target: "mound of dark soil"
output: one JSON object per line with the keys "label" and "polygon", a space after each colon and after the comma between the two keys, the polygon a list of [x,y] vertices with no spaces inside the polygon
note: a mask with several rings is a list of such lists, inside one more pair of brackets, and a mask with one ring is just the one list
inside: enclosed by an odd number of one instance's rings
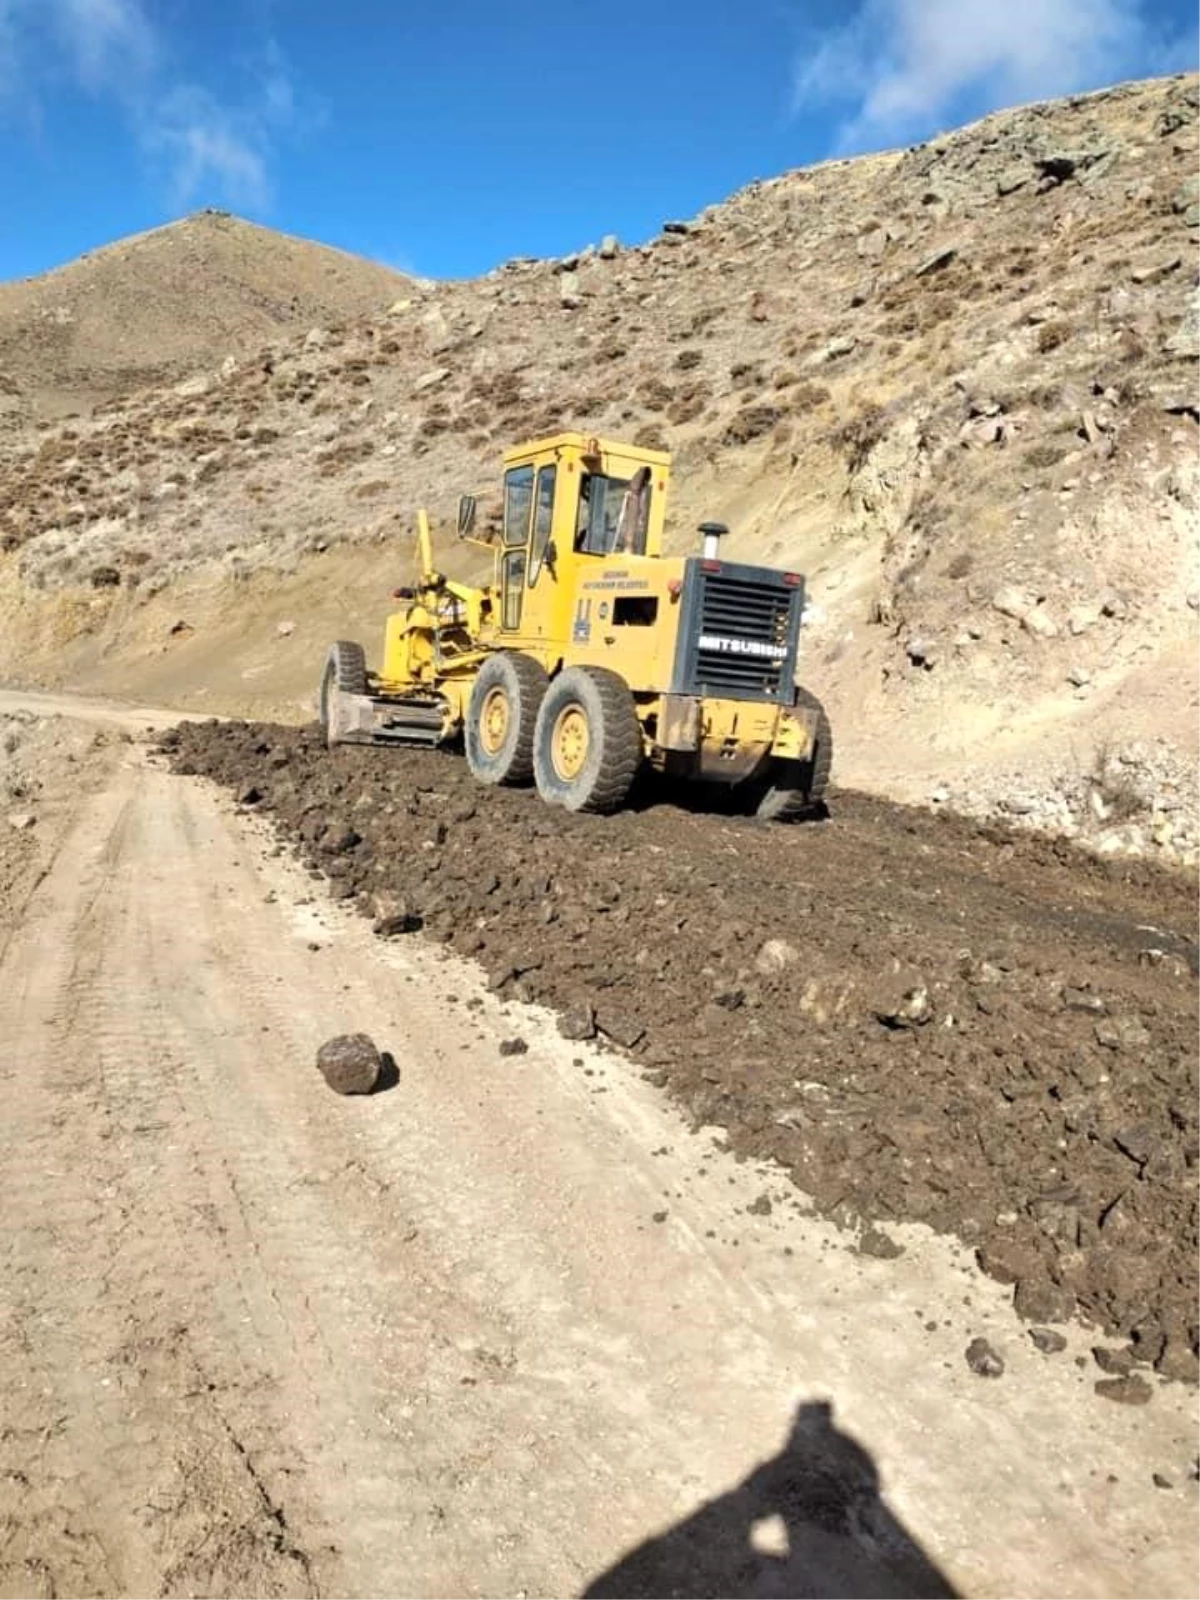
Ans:
{"label": "mound of dark soil", "polygon": [[481,789],[453,754],[324,748],[316,731],[247,724],[190,724],[166,738],[177,771],[209,775],[264,812],[342,897],[391,928],[414,927],[484,965],[497,991],[558,1009],[572,1038],[595,1031],[656,1074],[697,1123],[723,1125],[736,1152],[776,1159],[825,1214],[847,1221],[915,1220],[961,1237],[995,1278],[1013,1283],[1018,1310],[1041,1323],[1081,1313],[1167,1375],[1195,1376],[1197,1332],[1195,888],[1137,863],[1103,863],[1058,844],[840,793],[829,821],[788,828],[682,809],[651,793],[615,819],[575,816],[544,806],[532,792]]}

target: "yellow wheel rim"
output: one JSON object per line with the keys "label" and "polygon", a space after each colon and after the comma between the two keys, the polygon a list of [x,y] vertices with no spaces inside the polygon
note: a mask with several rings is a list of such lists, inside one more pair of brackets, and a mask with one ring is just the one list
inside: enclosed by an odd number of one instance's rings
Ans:
{"label": "yellow wheel rim", "polygon": [[572,704],[560,712],[554,726],[551,747],[553,765],[558,776],[565,781],[574,781],[580,774],[586,761],[590,742],[590,733],[586,716],[582,708]]}
{"label": "yellow wheel rim", "polygon": [[484,700],[480,720],[480,743],[488,755],[495,756],[501,751],[509,728],[510,712],[508,696],[503,686],[497,685],[490,690]]}

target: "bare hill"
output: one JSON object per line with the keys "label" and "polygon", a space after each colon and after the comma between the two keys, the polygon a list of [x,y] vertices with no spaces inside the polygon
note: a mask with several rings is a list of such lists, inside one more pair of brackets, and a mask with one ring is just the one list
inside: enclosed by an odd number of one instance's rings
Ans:
{"label": "bare hill", "polygon": [[167,381],[230,356],[239,356],[292,329],[382,309],[407,287],[408,279],[386,267],[326,246],[275,232],[221,212],[207,211],[101,248],[43,276],[0,284],[0,403],[36,413],[86,409],[93,403]]}
{"label": "bare hill", "polygon": [[92,418],[13,430],[0,458],[0,629],[10,674],[172,697],[185,704],[305,716],[323,640],[354,628],[374,651],[391,584],[410,570],[412,514],[421,502],[445,519],[459,490],[494,487],[503,445],[571,425],[666,444],[677,456],[672,538],[684,548],[701,513],[721,515],[735,527],[731,550],[804,567],[812,581],[803,671],[836,713],[842,780],[1091,834],[1100,846],[1195,856],[1197,473],[1197,79],[1186,75],[1008,112],[913,149],[818,166],[755,185],[634,250],[606,243],[559,261],[515,261],[470,284],[413,284],[370,313],[313,320],[236,359],[215,339],[207,372],[100,407]]}

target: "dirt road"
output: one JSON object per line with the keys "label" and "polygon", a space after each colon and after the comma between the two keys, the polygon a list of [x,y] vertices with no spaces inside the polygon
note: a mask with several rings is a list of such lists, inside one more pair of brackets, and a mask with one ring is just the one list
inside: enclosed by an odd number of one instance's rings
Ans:
{"label": "dirt road", "polygon": [[[894,1261],[857,1255],[835,1229],[782,1203],[791,1188],[772,1166],[734,1159],[711,1132],[688,1133],[677,1111],[622,1058],[559,1039],[547,1014],[488,993],[479,969],[421,940],[385,946],[211,786],[168,774],[137,744],[110,743],[63,779],[61,845],[27,904],[5,908],[13,926],[0,962],[0,1077],[7,1155],[0,1169],[3,1278],[0,1379],[0,1594],[530,1594],[572,1593],[1185,1595],[1195,1588],[1192,1394],[1176,1383],[1139,1408],[1098,1400],[1083,1329],[1054,1362],[1036,1353],[1002,1286],[980,1276],[968,1250],[921,1227],[896,1228],[906,1252]],[[396,1058],[395,1086],[366,1100],[336,1100],[312,1068],[317,1044],[345,1029],[366,1029]],[[1007,1361],[999,1380],[969,1371],[964,1348],[985,1335]]]}

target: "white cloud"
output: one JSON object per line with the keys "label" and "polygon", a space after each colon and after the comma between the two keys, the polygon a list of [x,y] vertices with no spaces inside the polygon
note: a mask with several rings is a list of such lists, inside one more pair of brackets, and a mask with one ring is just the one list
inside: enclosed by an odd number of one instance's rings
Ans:
{"label": "white cloud", "polygon": [[166,185],[173,206],[179,209],[201,199],[259,212],[270,205],[270,168],[277,144],[299,121],[297,96],[281,52],[273,40],[262,41],[246,92],[238,96],[220,95],[179,68],[170,34],[158,24],[148,0],[0,0],[0,110],[19,101],[27,108],[49,99],[64,83],[114,105],[126,121],[137,149]]}
{"label": "white cloud", "polygon": [[150,154],[165,159],[174,207],[185,208],[207,189],[212,189],[236,208],[262,212],[269,204],[268,146],[262,125],[254,115],[229,109],[201,88],[187,85],[173,90],[155,104],[142,123],[141,140]]}
{"label": "white cloud", "polygon": [[849,108],[837,131],[836,144],[845,151],[928,135],[940,127],[945,116],[976,115],[997,107],[1070,93],[1147,72],[1169,69],[1171,52],[1146,19],[1137,0],[865,0],[851,20],[819,39],[797,65],[793,95],[796,110],[822,105]]}
{"label": "white cloud", "polygon": [[82,85],[93,93],[122,91],[142,80],[153,70],[160,52],[156,31],[140,0],[42,0],[41,11],[47,16]]}

